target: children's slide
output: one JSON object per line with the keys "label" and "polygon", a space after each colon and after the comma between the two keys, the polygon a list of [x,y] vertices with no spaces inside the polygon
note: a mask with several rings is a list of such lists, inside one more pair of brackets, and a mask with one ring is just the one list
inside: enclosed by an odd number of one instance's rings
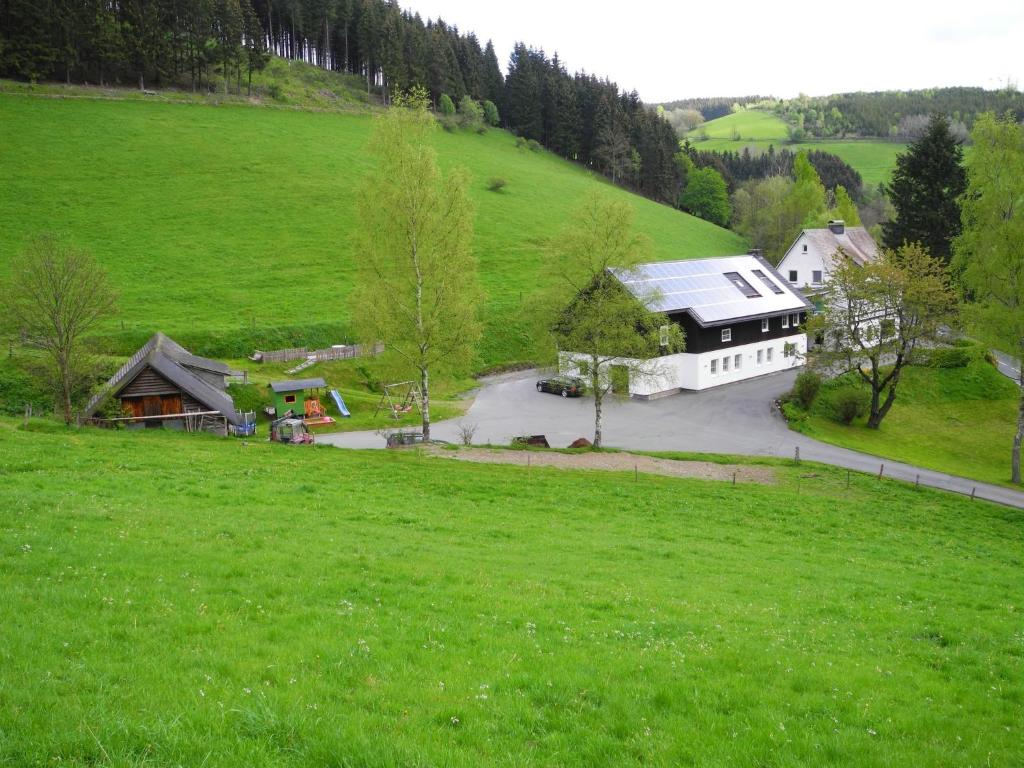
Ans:
{"label": "children's slide", "polygon": [[344,417],[350,417],[351,415],[344,401],[337,390],[335,389],[330,390],[330,395],[338,409],[339,413]]}

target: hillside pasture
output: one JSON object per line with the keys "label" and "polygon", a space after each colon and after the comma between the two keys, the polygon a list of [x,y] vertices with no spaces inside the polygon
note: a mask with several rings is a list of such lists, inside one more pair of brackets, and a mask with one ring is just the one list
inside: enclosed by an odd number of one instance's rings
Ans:
{"label": "hillside pasture", "polygon": [[[92,252],[108,269],[121,296],[119,316],[106,328],[113,350],[126,355],[154,331],[162,329],[196,352],[224,356],[247,355],[260,339],[273,338],[280,347],[307,340],[315,327],[315,345],[344,342],[350,316],[346,301],[359,259],[350,242],[358,183],[370,166],[365,150],[375,118],[366,114],[327,113],[234,105],[217,106],[72,98],[66,99],[0,94],[0,164],[6,177],[0,191],[0,270],[33,234],[50,229]],[[446,133],[438,129],[435,139],[441,164],[446,169],[464,165],[472,175],[471,195],[477,207],[475,247],[487,296],[481,366],[527,358],[522,310],[543,279],[543,247],[586,193],[599,189],[634,204],[638,228],[652,238],[654,259],[670,259],[743,253],[747,243],[738,235],[616,188],[595,174],[545,152],[531,152],[504,131]],[[492,176],[507,180],[502,192],[487,190]]]}
{"label": "hillside pasture", "polygon": [[776,482],[750,485],[605,472],[467,464],[403,452],[348,452],[155,432],[69,432],[39,421],[28,432],[0,419],[0,623],[0,765],[284,766],[761,765],[873,766],[1015,765],[1024,761],[1020,611],[1022,513],[890,482],[810,465],[763,459]]}

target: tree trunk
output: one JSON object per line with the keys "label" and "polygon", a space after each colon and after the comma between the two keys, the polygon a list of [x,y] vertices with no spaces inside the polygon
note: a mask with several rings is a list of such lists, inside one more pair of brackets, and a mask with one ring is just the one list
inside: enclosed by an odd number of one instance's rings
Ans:
{"label": "tree trunk", "polygon": [[1022,482],[1020,461],[1021,457],[1021,447],[1024,440],[1024,364],[1022,364],[1019,381],[1019,385],[1021,389],[1021,396],[1018,413],[1017,424],[1017,429],[1014,440],[1013,447],[1011,465],[1012,463],[1012,482],[1019,485]]}
{"label": "tree trunk", "polygon": [[139,76],[139,87],[140,91],[144,91],[145,90],[144,79],[144,75],[142,71],[140,69]]}
{"label": "tree trunk", "polygon": [[593,448],[600,448],[602,444],[602,429],[603,407],[603,394],[599,388],[594,392],[595,400],[595,430],[593,444]]}
{"label": "tree trunk", "polygon": [[429,381],[429,371],[425,368],[421,370],[421,405],[422,425],[423,439],[426,444],[430,439]]}

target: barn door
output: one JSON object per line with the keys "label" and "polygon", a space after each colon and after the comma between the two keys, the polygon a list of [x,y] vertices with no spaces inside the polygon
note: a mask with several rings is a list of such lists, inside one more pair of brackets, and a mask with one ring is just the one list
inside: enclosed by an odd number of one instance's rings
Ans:
{"label": "barn door", "polygon": [[181,395],[163,395],[161,405],[161,415],[169,416],[183,413],[182,408]]}

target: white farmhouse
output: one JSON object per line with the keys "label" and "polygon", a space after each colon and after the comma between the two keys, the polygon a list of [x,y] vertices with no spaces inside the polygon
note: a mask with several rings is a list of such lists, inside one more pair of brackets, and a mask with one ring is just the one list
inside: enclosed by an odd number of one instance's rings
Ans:
{"label": "white farmhouse", "polygon": [[[813,305],[785,282],[775,269],[758,255],[749,255],[652,263],[647,263],[628,271],[610,271],[638,300],[646,302],[650,310],[662,312],[683,329],[686,337],[686,352],[664,355],[642,364],[632,360],[617,361],[621,372],[638,368],[645,372],[629,377],[628,393],[639,399],[651,399],[687,390],[702,390],[800,366],[807,349],[806,334],[800,329]],[[587,357],[569,350],[560,355],[561,373],[586,376]],[[615,361],[604,374],[616,380]]]}
{"label": "white farmhouse", "polygon": [[842,220],[830,221],[827,228],[803,230],[779,263],[778,270],[789,285],[800,289],[807,295],[813,296],[821,292],[833,268],[835,254],[841,247],[847,256],[860,266],[875,261],[879,255],[878,245],[864,227],[847,227]]}

